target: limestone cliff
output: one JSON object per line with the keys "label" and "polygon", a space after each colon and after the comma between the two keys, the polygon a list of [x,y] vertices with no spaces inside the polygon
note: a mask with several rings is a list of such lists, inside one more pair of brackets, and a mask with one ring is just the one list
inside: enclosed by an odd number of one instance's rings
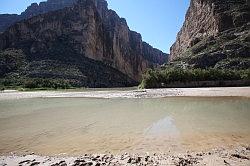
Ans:
{"label": "limestone cliff", "polygon": [[184,24],[177,36],[176,42],[174,44],[171,48],[170,58],[173,62],[180,61],[194,67],[199,67],[203,68],[210,67],[220,67],[223,65],[238,67],[232,63],[242,64],[237,66],[240,67],[247,68],[250,64],[249,58],[250,56],[250,43],[249,39],[250,21],[250,11],[249,0],[191,0],[189,8],[187,12]]}
{"label": "limestone cliff", "polygon": [[4,32],[8,27],[19,21],[30,18],[37,15],[46,13],[48,12],[57,10],[72,6],[78,1],[76,0],[47,0],[49,1],[40,2],[39,4],[37,3],[33,3],[29,6],[28,6],[26,10],[19,15],[15,14],[0,14],[0,32]]}
{"label": "limestone cliff", "polygon": [[57,10],[72,6],[78,1],[76,0],[48,0],[46,1],[38,3],[40,4],[36,3],[32,3],[25,11],[21,13],[20,17],[23,19],[31,18],[32,17],[37,15],[46,13],[48,12]]}
{"label": "limestone cliff", "polygon": [[[0,37],[0,49],[2,51],[11,49],[22,50],[26,56],[26,61],[29,65],[24,66],[20,73],[25,76],[56,77],[53,73],[45,69],[36,71],[36,74],[28,69],[31,65],[37,64],[39,69],[43,66],[61,66],[71,66],[82,74],[79,75],[85,76],[85,82],[81,84],[82,86],[101,87],[102,85],[100,82],[105,82],[105,88],[111,81],[120,83],[114,86],[125,86],[129,83],[140,81],[143,72],[148,68],[162,64],[167,61],[167,55],[160,51],[143,42],[140,34],[132,31],[128,27],[125,19],[119,17],[113,10],[109,10],[106,0],[80,0],[72,6],[32,17],[31,18],[17,23],[7,29]],[[98,78],[105,70],[105,65],[108,71],[106,78],[102,78],[102,81]],[[116,79],[120,73],[128,78],[121,81]],[[86,65],[86,61],[93,63],[90,68],[82,66]],[[102,71],[98,70],[102,64]],[[116,70],[117,72],[112,72],[109,70]],[[96,80],[100,80],[96,85]],[[91,76],[91,69],[93,73]]]}

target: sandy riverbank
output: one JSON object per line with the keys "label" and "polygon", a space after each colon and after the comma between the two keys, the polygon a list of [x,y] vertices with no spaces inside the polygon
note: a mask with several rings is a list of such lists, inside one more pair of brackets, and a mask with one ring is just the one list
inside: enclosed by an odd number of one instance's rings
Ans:
{"label": "sandy riverbank", "polygon": [[30,165],[34,166],[36,165],[67,166],[65,165],[74,166],[78,166],[82,165],[91,166],[110,165],[108,166],[125,165],[129,166],[132,165],[148,165],[152,166],[155,165],[160,166],[173,165],[177,166],[192,165],[200,166],[206,165],[211,166],[224,165],[245,166],[250,165],[250,147],[238,147],[237,149],[229,150],[223,149],[219,149],[207,152],[188,152],[181,154],[164,154],[151,154],[139,155],[135,154],[131,155],[126,153],[122,155],[103,154],[101,155],[90,155],[86,154],[82,156],[76,157],[72,157],[58,156],[56,157],[40,156],[32,154],[28,155],[19,156],[14,154],[7,156],[0,156],[0,166],[8,166],[17,165],[21,166]]}
{"label": "sandy riverbank", "polygon": [[57,98],[61,97],[68,98],[121,98],[157,98],[181,96],[202,97],[250,97],[250,87],[221,87],[217,88],[179,88],[157,89],[135,90],[117,90],[85,91],[81,91],[77,92],[73,91],[34,91],[30,92],[10,91],[4,91],[0,93],[0,100],[18,99],[29,98],[53,98],[57,97]]}
{"label": "sandy riverbank", "polygon": [[[96,155],[85,155],[77,157],[67,156],[63,155],[59,156],[41,156],[33,154],[27,155],[7,154],[0,156],[0,166],[7,166],[18,165],[22,166],[29,165],[44,165],[63,166],[70,165],[68,166],[91,165],[151,165],[163,166],[168,165],[174,165],[178,166],[183,165],[228,165],[243,166],[250,165],[250,147],[246,146],[232,149],[224,148],[202,152],[190,152],[182,153],[166,152],[166,154],[148,154],[142,155],[132,154],[114,155],[108,154]],[[84,91],[35,91],[31,92],[5,91],[0,93],[0,100],[26,99],[31,98],[54,98],[58,97],[81,98],[157,98],[185,96],[198,97],[250,97],[250,87],[225,87],[221,88],[181,88],[134,90],[106,90]]]}

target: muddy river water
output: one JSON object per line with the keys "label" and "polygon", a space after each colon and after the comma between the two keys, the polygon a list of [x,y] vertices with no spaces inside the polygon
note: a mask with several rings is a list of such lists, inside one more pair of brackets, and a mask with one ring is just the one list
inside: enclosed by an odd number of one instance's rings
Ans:
{"label": "muddy river water", "polygon": [[100,99],[78,98],[38,98],[0,101],[0,154],[5,154],[10,152],[25,153],[35,152],[36,154],[49,155],[61,154],[70,155],[77,155],[87,153],[105,153],[109,152],[116,153],[132,152],[136,153],[155,152],[198,150],[210,149],[220,147],[230,147],[250,144],[250,98],[207,98],[203,97],[199,98],[185,97],[168,97],[170,98],[152,99]]}

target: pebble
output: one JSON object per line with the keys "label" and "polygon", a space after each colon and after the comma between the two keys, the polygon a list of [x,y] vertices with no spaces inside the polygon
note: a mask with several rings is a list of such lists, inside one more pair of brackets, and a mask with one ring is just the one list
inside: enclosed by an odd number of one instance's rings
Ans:
{"label": "pebble", "polygon": [[[36,166],[39,165],[62,166],[106,166],[104,165],[115,166],[119,165],[123,166],[142,165],[148,166],[147,165],[155,166],[174,165],[178,166],[203,164],[204,162],[206,165],[204,158],[213,158],[215,157],[224,163],[224,165],[230,165],[230,164],[234,157],[238,159],[233,161],[236,161],[240,163],[244,162],[248,164],[250,162],[248,156],[250,155],[250,151],[245,150],[245,152],[239,150],[239,148],[233,151],[225,150],[218,150],[209,152],[195,153],[190,152],[183,154],[170,155],[164,154],[156,154],[156,153],[152,155],[148,154],[142,155],[125,153],[121,155],[104,154],[100,155],[89,155],[85,154],[84,156],[76,158],[72,157],[69,158],[65,157],[45,157],[33,155],[31,156],[20,157],[13,155],[5,158],[0,156],[0,166],[7,166],[9,165],[3,162],[6,161],[18,159],[17,165],[23,166],[26,165]],[[24,160],[20,160],[21,157]]]}

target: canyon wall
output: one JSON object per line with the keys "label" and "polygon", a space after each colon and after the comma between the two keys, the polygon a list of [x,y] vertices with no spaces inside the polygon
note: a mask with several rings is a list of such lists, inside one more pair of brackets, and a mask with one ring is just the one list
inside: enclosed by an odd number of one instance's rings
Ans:
{"label": "canyon wall", "polygon": [[30,18],[37,15],[46,13],[48,12],[57,10],[72,6],[78,1],[76,0],[47,0],[49,1],[40,2],[39,4],[37,3],[33,3],[29,6],[28,6],[26,10],[19,15],[15,14],[0,14],[0,33],[5,31],[8,27],[19,21]]}
{"label": "canyon wall", "polygon": [[[82,68],[81,63],[87,59],[94,60],[96,64],[100,64],[116,70],[135,82],[141,81],[142,73],[147,69],[163,64],[167,61],[167,54],[164,53],[143,42],[140,34],[129,29],[125,19],[118,16],[115,11],[108,9],[108,3],[104,0],[80,0],[72,6],[35,16],[19,22],[8,28],[5,32],[0,35],[0,50],[17,49],[21,49],[26,56],[27,63],[31,63],[36,62],[36,64],[45,65],[47,61],[55,61],[55,63],[63,64],[67,63],[77,68]],[[107,76],[106,81],[120,81],[112,78],[112,71]],[[92,78],[91,73],[88,68],[88,73],[86,77],[94,82],[96,78]],[[49,75],[49,71],[43,71],[44,75],[40,73],[42,77]],[[85,70],[80,70],[82,75],[86,75]],[[93,68],[93,73],[98,71]],[[26,14],[30,16],[33,14],[28,14],[27,9]],[[126,80],[123,84],[126,85]]]}
{"label": "canyon wall", "polygon": [[178,59],[178,57],[182,57],[184,52],[188,49],[192,47],[205,38],[212,37],[218,37],[221,33],[231,29],[238,29],[235,31],[242,31],[238,27],[247,26],[249,23],[250,17],[249,10],[250,12],[249,4],[249,0],[191,0],[189,9],[188,9],[183,26],[177,36],[176,42],[174,44],[171,48],[170,59],[173,60]]}

